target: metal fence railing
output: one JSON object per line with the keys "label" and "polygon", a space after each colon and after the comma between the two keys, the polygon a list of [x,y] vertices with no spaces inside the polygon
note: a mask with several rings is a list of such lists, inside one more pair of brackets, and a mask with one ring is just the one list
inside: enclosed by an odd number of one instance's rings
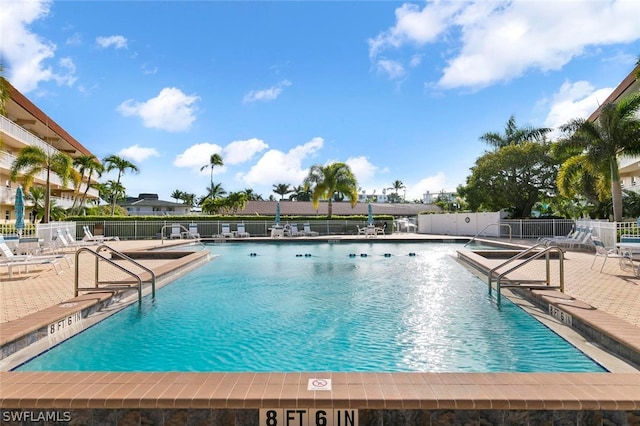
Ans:
{"label": "metal fence railing", "polygon": [[[222,234],[222,224],[229,224],[230,230],[235,231],[239,223],[244,223],[246,232],[251,236],[263,237],[271,235],[271,229],[275,224],[273,220],[230,221],[218,220],[172,220],[116,221],[92,221],[78,221],[73,224],[75,235],[81,239],[83,235],[83,226],[87,226],[94,235],[103,235],[107,237],[118,236],[122,240],[138,239],[153,239],[170,238],[171,225],[177,224],[185,229],[189,229],[189,225],[196,224],[199,235],[203,238],[211,238]],[[320,235],[357,235],[359,227],[366,226],[366,220],[311,220],[290,222],[297,225],[299,231],[303,231],[305,223],[308,223],[311,231]],[[392,221],[388,221],[387,232],[391,232],[393,226]],[[281,221],[283,226],[287,221]]]}
{"label": "metal fence railing", "polygon": [[[500,222],[501,225],[509,225],[511,229],[512,238],[519,239],[536,239],[542,237],[552,237],[566,235],[575,227],[575,221],[570,219],[502,219]],[[508,229],[501,228],[501,237],[508,238]]]}

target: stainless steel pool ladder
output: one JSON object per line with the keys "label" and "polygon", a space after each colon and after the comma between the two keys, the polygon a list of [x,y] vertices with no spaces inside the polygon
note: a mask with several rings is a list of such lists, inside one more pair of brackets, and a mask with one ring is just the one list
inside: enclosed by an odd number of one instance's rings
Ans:
{"label": "stainless steel pool ladder", "polygon": [[[76,252],[75,259],[75,275],[74,294],[77,298],[79,291],[90,292],[98,292],[114,290],[124,290],[132,287],[127,284],[116,284],[112,282],[101,282],[99,279],[99,265],[101,260],[113,266],[133,278],[137,281],[138,299],[139,304],[142,300],[142,288],[143,282],[141,276],[109,258],[101,254],[100,251],[105,250],[130,263],[141,269],[150,275],[151,281],[152,297],[155,297],[155,291],[156,277],[153,271],[123,253],[118,251],[107,245],[101,245],[96,247],[95,251],[90,248],[86,247],[79,248]],[[79,261],[81,253],[90,253],[95,259],[94,287],[79,287]],[[100,286],[100,284],[109,284],[105,286]]]}
{"label": "stainless steel pool ladder", "polygon": [[486,225],[483,229],[473,236],[464,246],[466,246],[475,241],[477,237],[490,227],[495,226],[499,227],[499,228],[503,227],[507,227],[509,231],[509,242],[513,241],[512,240],[512,229],[510,224],[493,223],[489,223],[491,224]]}
{"label": "stainless steel pool ladder", "polygon": [[[497,292],[496,297],[498,305],[501,303],[501,287],[516,287],[534,289],[558,289],[564,293],[564,252],[560,247],[554,246],[549,246],[539,243],[521,252],[488,271],[488,283],[489,295],[492,295],[492,283],[495,274]],[[545,280],[517,280],[519,284],[502,284],[502,280],[504,276],[516,270],[532,261],[541,257],[544,256],[546,261],[546,275]],[[551,286],[550,259],[550,252],[557,252],[559,263],[559,285],[555,286]],[[528,255],[531,255],[521,262],[507,270],[503,271],[496,275],[497,270],[511,263]],[[544,286],[539,284],[544,282]]]}

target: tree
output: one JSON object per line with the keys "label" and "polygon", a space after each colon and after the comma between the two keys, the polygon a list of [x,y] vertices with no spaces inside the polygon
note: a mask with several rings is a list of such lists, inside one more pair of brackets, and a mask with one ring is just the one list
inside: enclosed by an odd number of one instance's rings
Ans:
{"label": "tree", "polygon": [[245,192],[232,192],[228,194],[228,195],[225,201],[225,207],[235,214],[238,210],[242,210],[246,207],[247,199]]}
{"label": "tree", "polygon": [[357,191],[358,187],[357,181],[349,166],[345,163],[337,162],[326,166],[316,165],[311,166],[308,176],[305,178],[305,182],[312,190],[312,204],[316,210],[319,206],[319,200],[322,198],[328,200],[328,218],[332,217],[332,207],[333,197],[336,192],[344,194],[349,198],[352,209],[358,201],[358,195]]}
{"label": "tree", "polygon": [[466,179],[466,185],[458,187],[457,192],[465,200],[472,211],[485,210],[509,210],[514,218],[529,217],[532,209],[541,196],[555,192],[555,184],[557,163],[550,154],[550,147],[548,143],[526,142],[507,146],[493,152],[489,152],[479,158],[472,169],[472,174]]}
{"label": "tree", "polygon": [[215,153],[210,155],[209,163],[205,165],[200,168],[200,171],[202,171],[208,167],[210,168],[210,188],[214,187],[213,182],[213,173],[214,167],[219,166],[224,166],[222,157],[219,154]]}
{"label": "tree", "polygon": [[108,201],[111,206],[111,215],[114,216],[115,214],[115,209],[114,207],[118,201],[125,199],[125,189],[123,185],[117,181],[113,180],[108,180],[105,184],[100,186],[101,193],[100,197]]}
{"label": "tree", "polygon": [[177,204],[179,200],[181,200],[184,194],[181,190],[176,190],[178,189],[174,190],[170,196],[174,199]]}
{"label": "tree", "polygon": [[221,184],[212,184],[211,186],[207,188],[207,194],[200,198],[200,204],[203,204],[205,200],[210,199],[217,199],[227,194],[226,189],[225,191]]}
{"label": "tree", "polygon": [[291,185],[289,184],[282,183],[278,184],[274,184],[273,187],[273,192],[281,196],[281,200],[283,199],[284,195],[288,194],[292,192]]}
{"label": "tree", "polygon": [[0,62],[0,115],[6,116],[7,112],[6,107],[10,99],[9,85],[3,74],[4,74],[4,66]]}
{"label": "tree", "polygon": [[518,127],[514,116],[512,115],[508,120],[503,134],[495,132],[487,132],[480,137],[481,140],[494,147],[495,150],[514,144],[517,145],[526,142],[536,141],[540,142],[545,140],[545,135],[553,129],[547,128],[535,128],[530,126],[522,127]]}
{"label": "tree", "polygon": [[25,200],[29,201],[32,205],[32,221],[34,224],[36,220],[42,218],[44,213],[44,206],[45,192],[43,187],[39,187],[33,186],[29,190],[25,192]]}
{"label": "tree", "polygon": [[262,200],[262,196],[260,194],[256,194],[252,188],[247,188],[243,191],[247,197],[247,200],[250,201]]}
{"label": "tree", "polygon": [[[77,167],[81,178],[79,184],[83,181],[82,177],[87,176],[85,189],[82,195],[78,201],[78,211],[85,205],[88,192],[91,186],[91,180],[95,172],[97,178],[101,177],[105,167],[100,163],[96,157],[92,155],[81,155],[73,159],[74,166]],[[76,204],[76,200],[74,200],[74,207],[72,207],[71,214],[76,214],[75,208]]]}
{"label": "tree", "polygon": [[589,166],[591,170],[604,172],[604,178],[610,182],[613,211],[613,220],[617,222],[622,220],[623,216],[622,190],[618,164],[618,155],[624,155],[631,156],[640,155],[640,120],[635,115],[640,108],[640,92],[622,99],[616,104],[611,103],[603,105],[596,121],[591,121],[583,119],[574,119],[563,125],[560,129],[567,135],[557,143],[580,150],[582,158]]}
{"label": "tree", "polygon": [[68,155],[51,148],[50,152],[47,152],[42,148],[38,146],[26,146],[20,150],[18,155],[12,164],[10,177],[12,181],[16,181],[19,174],[22,174],[22,184],[26,191],[33,183],[36,175],[46,172],[45,191],[44,214],[42,223],[48,223],[50,219],[50,209],[51,201],[50,197],[51,179],[52,173],[59,177],[63,186],[67,185],[73,170],[73,163],[72,158]]}
{"label": "tree", "polygon": [[293,201],[311,201],[311,196],[312,196],[310,187],[308,183],[304,183],[306,184],[292,187],[292,194],[289,198]]}
{"label": "tree", "polygon": [[120,193],[124,197],[124,188],[121,184],[121,177],[129,170],[134,173],[139,173],[139,170],[137,166],[131,162],[123,158],[116,155],[110,155],[104,159],[105,169],[108,173],[113,170],[118,170],[117,178],[112,187],[112,195],[117,195],[112,197],[111,202],[111,215],[115,215],[115,209],[116,203],[119,198],[117,197]]}

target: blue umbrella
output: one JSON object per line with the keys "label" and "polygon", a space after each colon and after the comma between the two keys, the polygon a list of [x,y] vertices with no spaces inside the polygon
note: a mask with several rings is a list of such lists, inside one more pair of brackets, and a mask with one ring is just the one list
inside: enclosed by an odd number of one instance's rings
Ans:
{"label": "blue umbrella", "polygon": [[372,206],[370,202],[368,205],[368,224],[371,225],[373,224],[373,217]]}
{"label": "blue umbrella", "polygon": [[279,200],[276,205],[276,209],[275,220],[276,224],[279,224],[280,220],[280,207]]}
{"label": "blue umbrella", "polygon": [[19,234],[21,234],[23,229],[25,228],[24,217],[25,208],[24,203],[24,196],[23,191],[21,186],[18,186],[15,196],[15,201],[14,205],[16,218],[15,221],[15,227]]}

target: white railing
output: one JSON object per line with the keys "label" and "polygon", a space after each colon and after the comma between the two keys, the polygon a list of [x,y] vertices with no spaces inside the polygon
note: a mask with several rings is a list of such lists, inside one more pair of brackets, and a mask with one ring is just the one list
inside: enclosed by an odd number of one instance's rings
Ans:
{"label": "white railing", "polygon": [[17,140],[29,145],[33,145],[38,146],[43,149],[47,151],[53,149],[53,147],[15,123],[3,116],[0,116],[0,130],[4,133],[8,135]]}

